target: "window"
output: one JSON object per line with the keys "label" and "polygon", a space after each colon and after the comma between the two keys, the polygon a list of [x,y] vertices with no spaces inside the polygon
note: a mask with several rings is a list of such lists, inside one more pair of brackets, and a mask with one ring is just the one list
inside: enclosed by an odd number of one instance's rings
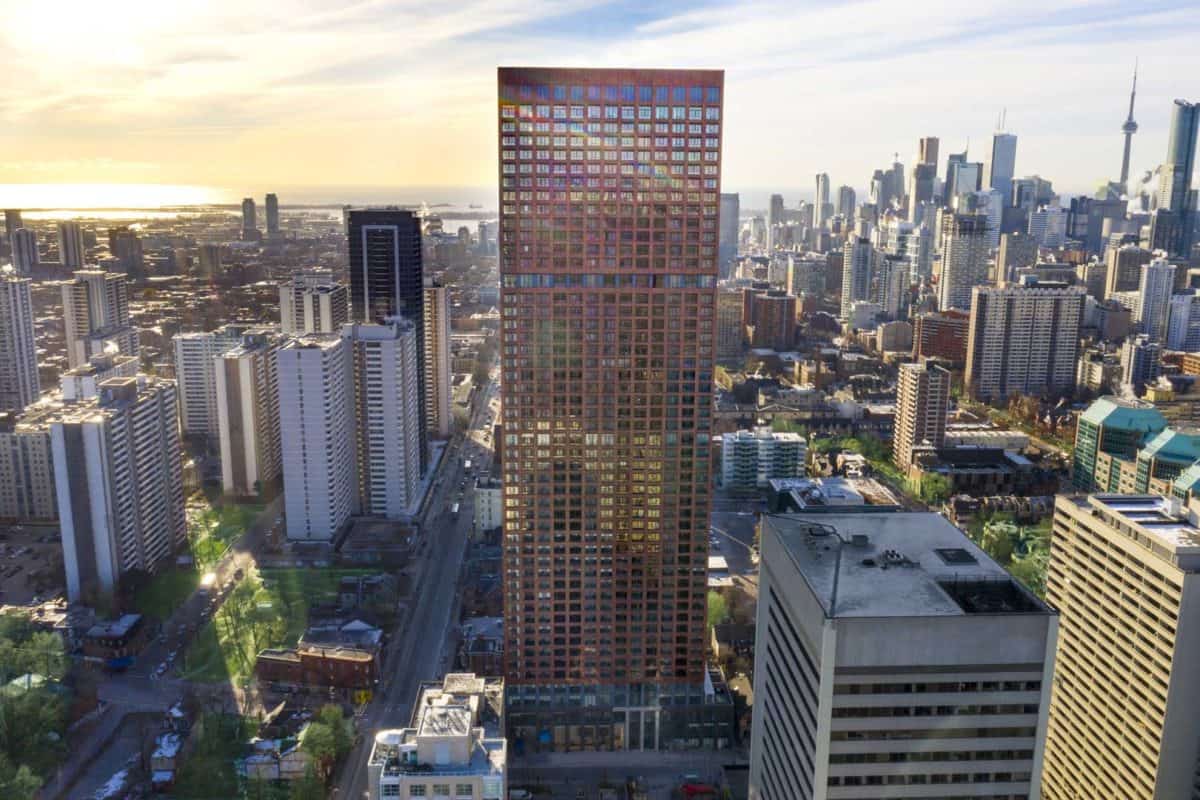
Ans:
{"label": "window", "polygon": [[400,788],[399,784],[381,784],[381,796],[386,797],[398,797],[400,793]]}
{"label": "window", "polygon": [[473,795],[472,784],[463,784],[461,783],[456,785],[456,796],[466,796],[468,797]]}
{"label": "window", "polygon": [[420,785],[409,785],[409,797],[426,797],[426,786],[422,784]]}
{"label": "window", "polygon": [[434,796],[449,797],[450,793],[450,788],[449,784],[433,784],[433,792]]}

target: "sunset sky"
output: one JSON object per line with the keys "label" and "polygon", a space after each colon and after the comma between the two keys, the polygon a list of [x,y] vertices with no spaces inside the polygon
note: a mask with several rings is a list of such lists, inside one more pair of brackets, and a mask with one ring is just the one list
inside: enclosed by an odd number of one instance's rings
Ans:
{"label": "sunset sky", "polygon": [[177,184],[215,188],[229,196],[291,186],[492,186],[495,178],[495,67],[501,65],[720,67],[727,71],[724,185],[728,190],[777,189],[810,195],[813,172],[828,171],[834,183],[865,187],[873,168],[889,163],[894,151],[909,163],[919,135],[939,135],[943,154],[972,140],[972,155],[983,161],[1000,107],[1007,107],[1008,128],[1020,136],[1016,173],[1047,175],[1061,192],[1087,191],[1118,172],[1129,82],[1135,56],[1141,60],[1134,170],[1149,169],[1164,156],[1171,98],[1200,99],[1200,8],[1194,0],[972,0],[747,3],[507,0],[469,0],[453,3],[363,0],[334,4],[318,0],[115,0],[104,3],[0,0],[5,24],[0,32],[0,183]]}

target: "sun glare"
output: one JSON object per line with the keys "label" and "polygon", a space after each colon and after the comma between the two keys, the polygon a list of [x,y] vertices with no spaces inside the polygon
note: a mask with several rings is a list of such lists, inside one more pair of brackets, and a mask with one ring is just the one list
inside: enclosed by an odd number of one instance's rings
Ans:
{"label": "sun glare", "polygon": [[191,185],[161,184],[0,184],[0,207],[31,209],[64,209],[156,208],[166,206],[208,204],[228,200],[220,192],[210,187]]}

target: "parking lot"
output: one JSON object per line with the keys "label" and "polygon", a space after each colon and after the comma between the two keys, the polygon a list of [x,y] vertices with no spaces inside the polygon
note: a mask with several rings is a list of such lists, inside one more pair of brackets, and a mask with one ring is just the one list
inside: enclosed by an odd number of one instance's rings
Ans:
{"label": "parking lot", "polygon": [[25,604],[34,600],[57,597],[66,590],[62,562],[62,552],[58,526],[9,525],[0,527],[0,604]]}

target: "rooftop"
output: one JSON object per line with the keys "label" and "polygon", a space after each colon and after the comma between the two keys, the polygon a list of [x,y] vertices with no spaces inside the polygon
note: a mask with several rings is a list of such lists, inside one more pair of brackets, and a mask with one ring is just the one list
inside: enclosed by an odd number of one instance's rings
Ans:
{"label": "rooftop", "polygon": [[1080,419],[1096,425],[1103,425],[1127,429],[1143,430],[1148,432],[1161,430],[1167,423],[1161,412],[1150,403],[1140,400],[1120,398],[1113,396],[1105,396],[1098,399],[1081,415]]}
{"label": "rooftop", "polygon": [[1147,538],[1142,543],[1151,546],[1155,545],[1166,550],[1168,555],[1200,557],[1200,517],[1195,510],[1185,508],[1178,500],[1157,495],[1137,495],[1097,494],[1086,497],[1072,498],[1073,502],[1084,508],[1089,506],[1113,522],[1124,525]]}
{"label": "rooftop", "polygon": [[1050,613],[1049,609],[944,517],[932,512],[900,512],[881,515],[861,512],[781,515],[763,515],[764,523],[773,531],[829,617],[933,617],[975,614]]}

